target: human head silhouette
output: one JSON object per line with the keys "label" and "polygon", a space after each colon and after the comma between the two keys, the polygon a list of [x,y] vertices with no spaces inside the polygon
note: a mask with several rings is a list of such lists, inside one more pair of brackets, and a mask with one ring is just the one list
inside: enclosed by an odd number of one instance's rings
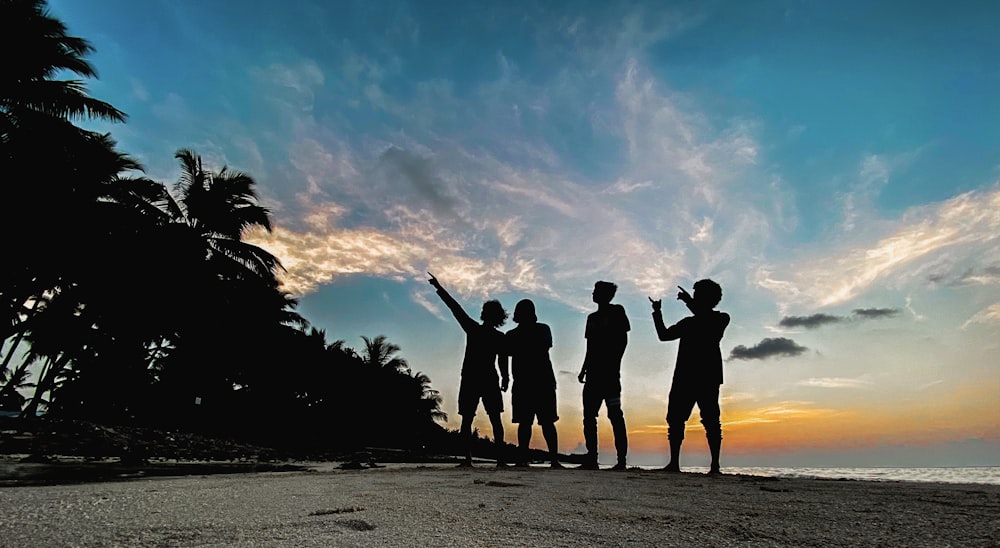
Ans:
{"label": "human head silhouette", "polygon": [[722,289],[720,285],[711,279],[703,279],[698,281],[693,285],[694,293],[693,297],[696,303],[709,309],[711,309],[718,305],[722,297]]}
{"label": "human head silhouette", "polygon": [[523,299],[516,304],[513,316],[513,321],[518,324],[525,323],[533,323],[537,322],[537,318],[534,303],[529,299]]}
{"label": "human head silhouette", "polygon": [[618,286],[612,282],[602,281],[597,281],[594,286],[592,297],[593,301],[598,304],[605,304],[610,303],[616,293]]}
{"label": "human head silhouette", "polygon": [[495,328],[504,325],[505,322],[509,315],[498,300],[487,300],[483,305],[480,318],[484,325]]}

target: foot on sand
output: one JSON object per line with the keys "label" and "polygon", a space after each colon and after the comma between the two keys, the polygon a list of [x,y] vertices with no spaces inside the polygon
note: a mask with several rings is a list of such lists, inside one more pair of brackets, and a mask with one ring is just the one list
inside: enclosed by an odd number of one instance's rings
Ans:
{"label": "foot on sand", "polygon": [[470,461],[462,461],[456,466],[459,468],[472,468],[473,466],[472,462]]}
{"label": "foot on sand", "polygon": [[627,468],[625,462],[621,461],[619,461],[615,466],[610,469],[610,470],[615,471],[623,471],[627,470]]}
{"label": "foot on sand", "polygon": [[599,470],[600,468],[597,462],[586,462],[577,467],[577,469],[584,470]]}
{"label": "foot on sand", "polygon": [[553,461],[550,465],[550,468],[555,469],[565,469],[565,468],[562,464],[557,461]]}
{"label": "foot on sand", "polygon": [[674,464],[668,464],[668,465],[662,468],[661,470],[665,472],[672,473],[679,473],[680,469],[678,465]]}

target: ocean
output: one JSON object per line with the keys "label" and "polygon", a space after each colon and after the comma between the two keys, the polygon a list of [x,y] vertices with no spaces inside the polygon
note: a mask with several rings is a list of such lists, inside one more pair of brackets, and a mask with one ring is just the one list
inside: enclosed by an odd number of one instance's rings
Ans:
{"label": "ocean", "polygon": [[[979,467],[943,467],[909,468],[876,467],[866,468],[792,468],[770,467],[724,467],[723,473],[786,478],[812,478],[884,481],[932,482],[958,484],[985,484],[1000,485],[1000,467],[987,466]],[[707,467],[692,467],[683,467],[684,472],[703,473],[708,471]],[[653,470],[661,468],[653,466],[640,466],[639,468]]]}

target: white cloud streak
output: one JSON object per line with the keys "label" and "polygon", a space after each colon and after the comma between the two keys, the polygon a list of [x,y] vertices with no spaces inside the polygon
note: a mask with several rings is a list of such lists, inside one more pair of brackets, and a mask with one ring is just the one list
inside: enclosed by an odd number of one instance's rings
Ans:
{"label": "white cloud streak", "polygon": [[912,280],[911,272],[925,266],[921,261],[927,262],[944,251],[961,255],[964,259],[997,256],[1000,235],[1000,188],[994,186],[985,190],[965,193],[935,205],[918,207],[908,212],[884,235],[869,243],[859,243],[814,260],[784,266],[766,265],[757,270],[756,279],[758,286],[773,291],[783,301],[821,307],[843,303],[851,300],[878,283],[890,283],[894,280]]}

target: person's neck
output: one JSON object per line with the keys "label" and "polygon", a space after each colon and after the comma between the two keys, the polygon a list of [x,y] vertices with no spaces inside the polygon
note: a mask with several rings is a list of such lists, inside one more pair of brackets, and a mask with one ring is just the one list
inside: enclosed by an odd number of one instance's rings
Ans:
{"label": "person's neck", "polygon": [[607,309],[611,307],[611,303],[609,302],[603,302],[601,303],[597,303],[598,305],[598,311],[602,311]]}

